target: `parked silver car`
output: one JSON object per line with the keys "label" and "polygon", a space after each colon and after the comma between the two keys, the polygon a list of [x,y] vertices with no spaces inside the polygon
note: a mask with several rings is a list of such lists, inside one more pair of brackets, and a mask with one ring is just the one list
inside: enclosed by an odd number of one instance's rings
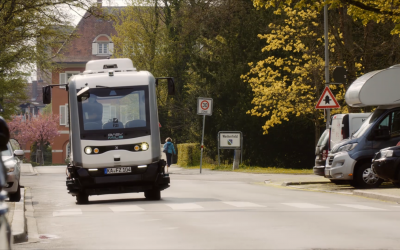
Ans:
{"label": "parked silver car", "polygon": [[[8,209],[7,203],[4,202],[7,197],[7,193],[3,189],[6,184],[7,175],[6,170],[3,163],[0,158],[0,249],[11,249],[12,241],[10,224],[9,223],[6,216]],[[9,140],[9,131],[6,123],[4,119],[0,115],[0,155],[2,150],[7,149],[7,143]]]}
{"label": "parked silver car", "polygon": [[13,202],[17,202],[21,200],[20,182],[21,164],[21,160],[16,156],[24,156],[24,150],[14,150],[9,141],[7,145],[7,150],[1,151],[1,155],[7,174],[6,186],[5,186],[4,190],[8,192],[9,200]]}

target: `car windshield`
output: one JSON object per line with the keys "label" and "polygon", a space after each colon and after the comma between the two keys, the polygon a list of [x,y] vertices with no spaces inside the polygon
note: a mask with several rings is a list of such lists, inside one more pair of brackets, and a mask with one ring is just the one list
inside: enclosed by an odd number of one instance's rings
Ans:
{"label": "car windshield", "polygon": [[355,133],[354,134],[351,138],[357,138],[361,137],[370,126],[387,110],[384,109],[376,109],[362,124],[358,131]]}
{"label": "car windshield", "polygon": [[327,142],[329,138],[329,131],[330,130],[326,129],[321,136],[317,144],[317,146],[321,146],[326,145]]}
{"label": "car windshield", "polygon": [[7,150],[1,151],[1,156],[11,156],[13,155],[12,150],[9,142],[7,145]]}
{"label": "car windshield", "polygon": [[78,105],[81,131],[106,131],[139,128],[144,128],[149,126],[148,93],[148,86],[136,86],[134,87],[114,87],[116,88],[107,87],[92,89],[78,97]]}

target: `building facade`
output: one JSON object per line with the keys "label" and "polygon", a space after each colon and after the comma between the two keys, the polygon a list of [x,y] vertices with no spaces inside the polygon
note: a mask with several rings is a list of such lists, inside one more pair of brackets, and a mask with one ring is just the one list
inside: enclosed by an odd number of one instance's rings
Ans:
{"label": "building facade", "polygon": [[[69,43],[62,46],[58,53],[60,54],[62,59],[53,60],[58,65],[59,70],[51,72],[47,80],[53,84],[66,84],[68,79],[73,75],[83,73],[87,62],[91,60],[107,59],[112,56],[113,44],[111,37],[117,34],[113,26],[113,21],[101,19],[94,16],[87,12],[82,18],[78,24],[74,32],[78,35],[78,38],[72,39]],[[59,130],[60,136],[57,137],[52,144],[52,164],[65,164],[69,154],[69,129],[68,106],[68,93],[64,87],[52,87],[52,110],[53,114],[59,115]],[[101,7],[101,1],[98,1],[98,7],[111,14],[118,14],[123,7]]]}

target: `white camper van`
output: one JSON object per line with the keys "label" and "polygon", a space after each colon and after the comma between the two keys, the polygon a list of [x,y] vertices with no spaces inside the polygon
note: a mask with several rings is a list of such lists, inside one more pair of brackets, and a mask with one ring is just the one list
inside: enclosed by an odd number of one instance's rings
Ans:
{"label": "white camper van", "polygon": [[[69,132],[71,150],[70,157],[70,163],[67,167],[67,178],[66,183],[69,193],[77,198],[77,203],[87,203],[89,195],[95,195],[137,192],[144,192],[146,198],[154,200],[161,199],[160,191],[169,187],[170,179],[168,175],[164,173],[165,161],[161,159],[159,126],[156,93],[157,79],[150,73],[146,71],[136,71],[130,59],[110,59],[104,60],[89,61],[83,74],[72,76],[65,87],[68,92],[70,125]],[[43,88],[44,103],[51,103],[51,88],[57,85],[50,85]],[[168,78],[169,93],[173,95],[174,87],[172,78]]]}
{"label": "white camper van", "polygon": [[[315,154],[316,156],[315,161],[315,165],[313,169],[314,174],[322,176],[326,175],[325,174],[325,170],[326,160],[328,156],[328,152],[337,144],[341,142],[342,140],[350,138],[356,132],[371,113],[351,113],[347,114],[336,114],[331,117],[331,122],[330,129],[326,129],[324,133],[321,136],[316,147]],[[337,183],[341,183],[333,180],[330,181]]]}
{"label": "white camper van", "polygon": [[344,139],[350,138],[361,126],[361,125],[371,113],[351,113],[347,114],[337,114],[332,117],[331,123],[330,146],[331,150],[336,144],[340,142]]}
{"label": "white camper van", "polygon": [[325,177],[334,180],[349,180],[353,186],[365,188],[379,186],[383,180],[377,177],[371,169],[371,161],[375,155],[380,149],[396,145],[400,140],[400,66],[393,66],[389,68],[368,73],[360,77],[354,81],[346,92],[345,99],[348,105],[354,107],[377,106],[376,110],[367,118],[356,133],[349,139],[336,144],[332,149],[326,162]]}

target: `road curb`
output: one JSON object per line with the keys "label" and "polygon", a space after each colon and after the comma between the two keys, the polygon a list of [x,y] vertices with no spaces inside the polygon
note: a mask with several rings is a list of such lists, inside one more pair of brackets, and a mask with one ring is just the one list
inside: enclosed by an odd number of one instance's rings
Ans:
{"label": "road curb", "polygon": [[284,182],[280,185],[284,186],[299,185],[317,184],[327,184],[332,182],[328,182],[324,181],[325,182],[319,181],[307,181],[305,182]]}
{"label": "road curb", "polygon": [[15,202],[14,214],[13,215],[12,226],[11,224],[13,239],[14,243],[20,243],[26,241],[27,235],[27,231],[25,215],[25,190],[23,187],[21,190],[21,199],[19,202]]}
{"label": "road curb", "polygon": [[400,203],[400,197],[392,195],[375,193],[376,192],[364,191],[354,190],[353,193],[355,195],[362,196],[364,197],[377,199],[387,201]]}

